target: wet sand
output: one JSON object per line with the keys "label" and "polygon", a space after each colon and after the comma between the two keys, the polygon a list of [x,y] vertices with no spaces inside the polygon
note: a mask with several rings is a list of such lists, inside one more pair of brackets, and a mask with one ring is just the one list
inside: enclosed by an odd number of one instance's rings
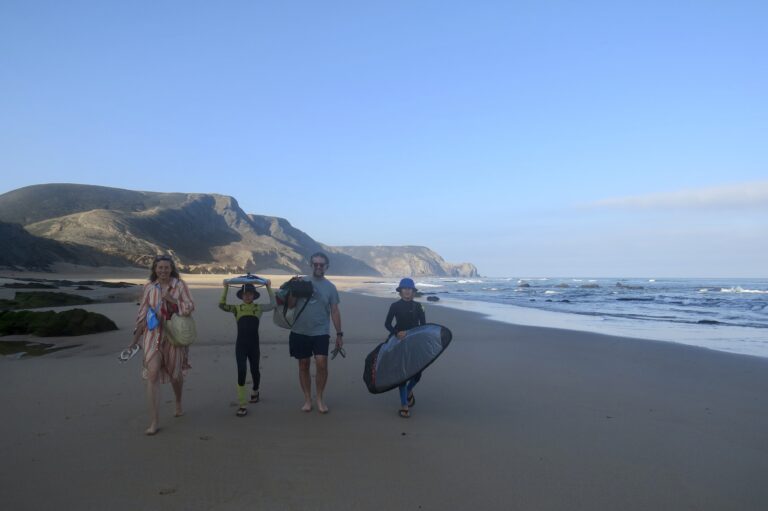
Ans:
{"label": "wet sand", "polygon": [[[174,419],[171,387],[162,386],[161,431],[154,437],[143,436],[147,415],[139,356],[121,365],[116,356],[129,341],[137,306],[134,302],[94,304],[82,307],[111,317],[120,331],[74,338],[30,340],[80,346],[35,358],[0,357],[0,493],[5,510],[37,510],[42,508],[133,510],[239,510],[247,507],[273,510],[356,509],[685,510],[768,510],[768,360],[672,344],[500,323],[478,315],[425,303],[428,320],[451,327],[455,341],[427,371],[415,391],[417,401],[410,419],[399,418],[397,392],[369,395],[362,381],[363,358],[385,335],[383,322],[390,300],[343,292],[341,308],[348,358],[331,360],[327,398],[330,414],[302,413],[296,362],[288,357],[287,332],[274,326],[268,314],[262,323],[262,402],[250,406],[247,418],[235,418],[234,319],[216,308],[222,277],[190,276],[200,340],[191,350],[192,367],[185,386],[185,416]],[[347,289],[362,280],[331,278]],[[107,274],[86,277],[105,281]]]}

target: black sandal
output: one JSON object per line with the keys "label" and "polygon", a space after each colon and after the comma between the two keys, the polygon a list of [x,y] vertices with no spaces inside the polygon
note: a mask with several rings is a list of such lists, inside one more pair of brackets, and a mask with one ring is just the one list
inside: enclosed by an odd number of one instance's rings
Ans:
{"label": "black sandal", "polygon": [[260,399],[259,392],[260,391],[256,391],[252,393],[250,399],[250,403],[258,403]]}
{"label": "black sandal", "polygon": [[412,392],[408,397],[408,405],[409,407],[413,407],[415,404],[415,397]]}
{"label": "black sandal", "polygon": [[239,417],[245,417],[248,413],[248,412],[247,408],[243,407],[239,407],[236,413],[236,415]]}
{"label": "black sandal", "polygon": [[410,411],[405,409],[400,409],[398,412],[401,418],[410,418]]}

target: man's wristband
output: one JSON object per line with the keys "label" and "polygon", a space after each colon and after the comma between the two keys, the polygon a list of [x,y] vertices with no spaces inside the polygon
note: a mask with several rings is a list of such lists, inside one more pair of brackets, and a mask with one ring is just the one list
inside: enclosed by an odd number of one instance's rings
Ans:
{"label": "man's wristband", "polygon": [[338,336],[342,336],[342,338],[344,334],[342,333],[344,332],[337,332],[336,335]]}

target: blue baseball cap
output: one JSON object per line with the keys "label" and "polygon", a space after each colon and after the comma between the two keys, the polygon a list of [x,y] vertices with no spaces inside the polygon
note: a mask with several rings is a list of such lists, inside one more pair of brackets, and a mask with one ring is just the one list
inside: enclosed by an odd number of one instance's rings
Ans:
{"label": "blue baseball cap", "polygon": [[400,292],[404,288],[408,289],[412,289],[417,292],[417,289],[414,282],[411,278],[403,278],[400,282],[398,287],[396,288],[396,292]]}

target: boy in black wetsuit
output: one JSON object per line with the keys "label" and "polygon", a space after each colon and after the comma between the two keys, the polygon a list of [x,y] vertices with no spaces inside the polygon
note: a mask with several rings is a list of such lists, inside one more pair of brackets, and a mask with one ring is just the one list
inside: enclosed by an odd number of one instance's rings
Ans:
{"label": "boy in black wetsuit", "polygon": [[276,305],[275,296],[269,279],[265,283],[271,303],[264,305],[253,302],[260,296],[252,284],[244,284],[236,295],[243,303],[236,305],[226,304],[229,284],[224,280],[224,291],[219,303],[219,308],[223,310],[234,314],[237,322],[236,358],[238,373],[238,409],[236,413],[237,417],[244,417],[248,412],[246,405],[246,392],[245,383],[247,370],[246,365],[246,358],[249,363],[253,382],[253,388],[250,399],[250,403],[257,403],[259,399],[260,376],[259,365],[260,356],[259,335],[260,314],[274,309]]}
{"label": "boy in black wetsuit", "polygon": [[[426,324],[425,313],[422,305],[413,299],[417,290],[414,281],[409,278],[403,278],[396,290],[402,298],[391,305],[385,321],[385,327],[390,333],[401,340],[405,337],[406,331],[417,326]],[[399,386],[401,405],[399,415],[404,418],[410,417],[410,409],[415,403],[415,398],[412,390],[421,378],[421,371],[412,378]],[[392,326],[393,319],[397,322]]]}

